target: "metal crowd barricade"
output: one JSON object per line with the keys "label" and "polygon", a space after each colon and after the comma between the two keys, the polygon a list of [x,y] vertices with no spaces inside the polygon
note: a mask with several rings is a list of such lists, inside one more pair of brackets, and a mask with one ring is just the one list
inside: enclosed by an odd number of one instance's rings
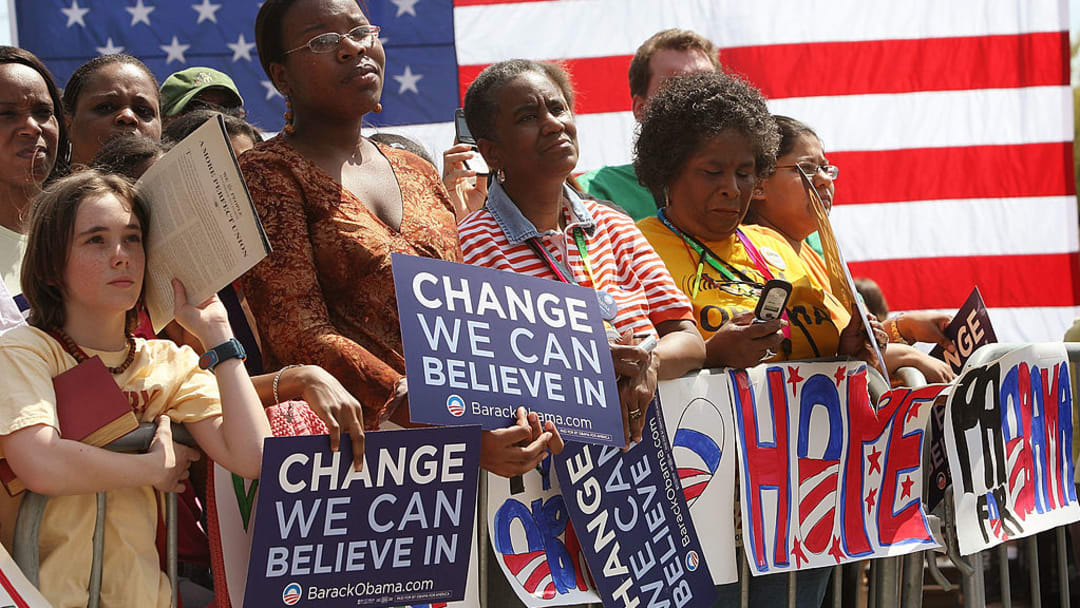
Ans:
{"label": "metal crowd barricade", "polygon": [[[38,539],[43,516],[49,497],[27,490],[19,508],[14,534],[12,557],[32,585],[39,586],[39,550]],[[106,492],[97,492],[96,497],[96,515],[92,546],[93,551],[89,591],[88,608],[97,608],[100,603],[100,595],[104,546],[104,524],[106,509]],[[178,606],[178,581],[177,494],[165,493],[166,565],[172,591],[172,606]],[[125,453],[146,452],[152,442],[156,428],[155,423],[142,423],[139,428],[104,447],[111,451]],[[197,445],[187,430],[181,424],[173,424],[172,432],[174,442],[193,447]]]}

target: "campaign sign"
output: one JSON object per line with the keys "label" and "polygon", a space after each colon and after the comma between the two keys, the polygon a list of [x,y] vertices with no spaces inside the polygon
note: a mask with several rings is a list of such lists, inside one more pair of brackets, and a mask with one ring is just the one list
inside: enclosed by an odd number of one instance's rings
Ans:
{"label": "campaign sign", "polygon": [[465,594],[475,510],[479,462],[480,428],[474,426],[367,433],[363,470],[353,470],[350,441],[343,436],[339,451],[331,451],[327,436],[269,438],[265,441],[244,607],[303,606],[365,606],[374,608],[462,600]]}
{"label": "campaign sign", "polygon": [[605,606],[675,606],[687,608],[711,606],[716,597],[714,585],[684,496],[658,401],[654,399],[646,414],[642,441],[625,452],[618,448],[569,442],[562,453],[555,457],[555,464],[570,519],[577,531],[592,576]]}
{"label": "campaign sign", "polygon": [[929,421],[928,436],[928,449],[925,453],[929,458],[928,462],[924,463],[926,483],[924,495],[925,507],[928,512],[933,512],[944,501],[947,489],[952,482],[951,474],[948,461],[945,434],[945,418],[948,390],[943,390],[934,401]]}
{"label": "campaign sign", "polygon": [[736,583],[738,574],[735,550],[736,543],[734,519],[736,445],[728,374],[702,369],[697,375],[661,382],[657,385],[665,426],[671,435],[672,450],[679,481],[715,584]]}
{"label": "campaign sign", "polygon": [[506,428],[513,420],[516,409],[522,406],[537,413],[543,421],[552,420],[564,439],[623,447],[625,443],[614,369],[596,293],[583,287],[497,270],[393,253],[392,261],[413,421],[438,425],[479,424],[485,429]]}
{"label": "campaign sign", "polygon": [[945,437],[952,479],[960,554],[971,554],[1012,539],[1022,537],[1080,520],[1080,505],[1077,501],[1072,462],[1073,428],[1073,405],[1068,362],[1063,344],[1030,344],[988,364],[968,369],[955,383],[946,408]]}
{"label": "campaign sign", "polygon": [[963,305],[944,330],[945,336],[954,341],[957,347],[956,353],[948,352],[938,344],[929,354],[949,364],[955,374],[960,374],[964,364],[977,348],[983,345],[997,342],[997,337],[991,324],[988,312],[978,287],[975,287]]}
{"label": "campaign sign", "polygon": [[514,487],[510,479],[487,472],[487,522],[491,546],[498,564],[511,588],[527,608],[589,604],[599,601],[587,568],[581,545],[568,517],[565,501],[549,454],[537,468],[521,476],[521,487]]}
{"label": "campaign sign", "polygon": [[827,566],[864,559],[899,555],[936,547],[921,501],[924,430],[934,400],[944,387],[930,386],[915,390],[899,389],[884,394],[875,410],[868,395],[866,363],[856,361],[833,363],[806,363],[760,366],[748,370],[730,370],[739,454],[743,542],[753,575]]}

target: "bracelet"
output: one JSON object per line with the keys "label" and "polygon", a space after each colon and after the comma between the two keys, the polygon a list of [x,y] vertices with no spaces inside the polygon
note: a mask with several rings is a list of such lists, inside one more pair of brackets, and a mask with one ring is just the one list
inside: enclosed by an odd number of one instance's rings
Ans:
{"label": "bracelet", "polygon": [[905,313],[899,313],[898,315],[887,321],[888,325],[887,331],[888,331],[890,342],[897,343],[903,343],[908,345],[912,345],[916,342],[907,338],[899,331],[899,320]]}
{"label": "bracelet", "polygon": [[279,382],[282,375],[288,369],[301,367],[301,365],[295,364],[291,364],[283,367],[275,374],[272,385],[274,403],[277,404],[281,403],[278,392]]}

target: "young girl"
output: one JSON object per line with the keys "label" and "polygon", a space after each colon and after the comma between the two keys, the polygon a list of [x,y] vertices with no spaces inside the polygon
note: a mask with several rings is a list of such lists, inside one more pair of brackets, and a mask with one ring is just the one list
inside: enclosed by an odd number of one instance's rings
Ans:
{"label": "young girl", "polygon": [[[248,479],[259,476],[263,439],[271,434],[267,420],[240,358],[230,347],[233,338],[224,307],[214,297],[198,306],[188,305],[183,285],[174,280],[176,319],[220,358],[211,371],[200,369],[197,353],[165,341],[132,338],[146,262],[143,241],[148,220],[147,208],[125,179],[89,169],[53,183],[33,204],[21,280],[31,310],[30,327],[16,328],[0,336],[0,366],[6,379],[0,398],[0,453],[29,490],[51,496],[40,531],[40,589],[56,608],[87,605],[96,491],[107,491],[101,606],[169,606],[170,590],[155,547],[158,502],[155,491],[174,492],[181,490],[197,451],[171,443],[170,422],[182,422],[211,459]],[[52,379],[88,357],[99,355],[141,421],[157,421],[158,428],[148,454],[116,454],[61,437]],[[9,547],[13,520],[5,516],[2,530]]]}

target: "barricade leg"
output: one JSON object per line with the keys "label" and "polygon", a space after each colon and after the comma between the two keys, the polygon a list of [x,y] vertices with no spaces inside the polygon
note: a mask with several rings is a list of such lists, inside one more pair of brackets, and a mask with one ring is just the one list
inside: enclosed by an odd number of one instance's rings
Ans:
{"label": "barricade leg", "polygon": [[833,594],[833,608],[842,608],[843,586],[843,573],[844,567],[839,565],[834,567],[833,572],[832,588]]}
{"label": "barricade leg", "polygon": [[970,574],[965,574],[962,579],[962,591],[964,598],[964,604],[965,608],[985,608],[986,604],[985,597],[985,582],[983,570],[983,557],[982,553],[977,553],[967,557],[967,563],[971,570]]}
{"label": "barricade leg", "polygon": [[1011,608],[1011,584],[1009,567],[1008,550],[1006,544],[1002,544],[997,547],[998,559],[999,577],[1002,608]]}
{"label": "barricade leg", "polygon": [[918,552],[907,555],[903,560],[903,574],[901,599],[903,608],[921,608],[922,604],[923,582],[923,568],[925,552]]}
{"label": "barricade leg", "polygon": [[177,494],[169,491],[165,496],[166,550],[166,568],[171,587],[171,604],[172,608],[178,608],[178,564],[177,551],[178,547],[177,526]]}
{"label": "barricade leg", "polygon": [[739,581],[740,589],[740,604],[741,608],[749,608],[749,598],[750,572],[746,557],[743,553],[743,549],[739,547],[737,556],[740,567]]}
{"label": "barricade leg", "polygon": [[1039,571],[1039,563],[1037,541],[1037,535],[1027,538],[1024,542],[1027,556],[1029,572],[1031,603],[1031,608],[1041,608],[1041,585]]}
{"label": "barricade leg", "polygon": [[787,608],[796,608],[796,597],[797,590],[796,571],[793,570],[788,573],[787,580]]}
{"label": "barricade leg", "polygon": [[1070,594],[1068,571],[1066,543],[1066,532],[1064,526],[1060,526],[1055,531],[1057,546],[1058,563],[1059,589],[1059,605],[1063,608],[1069,607]]}
{"label": "barricade leg", "polygon": [[[95,526],[92,539],[93,553],[89,589],[88,608],[98,608],[100,601],[100,592],[102,579],[104,544],[104,533],[106,509],[106,494],[99,491],[96,495],[96,507]],[[176,589],[176,582],[172,580],[174,593]]]}

